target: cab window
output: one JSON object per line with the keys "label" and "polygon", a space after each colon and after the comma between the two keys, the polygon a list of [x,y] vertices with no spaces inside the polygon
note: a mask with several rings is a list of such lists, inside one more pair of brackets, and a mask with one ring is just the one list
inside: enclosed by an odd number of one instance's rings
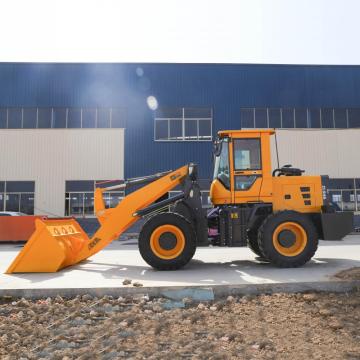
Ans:
{"label": "cab window", "polygon": [[230,177],[229,154],[229,148],[228,139],[226,138],[222,140],[221,149],[221,151],[219,155],[215,157],[214,175],[214,179],[218,179],[228,190],[230,187]]}
{"label": "cab window", "polygon": [[260,139],[234,139],[234,166],[235,170],[261,170],[261,160],[260,143]]}
{"label": "cab window", "polygon": [[235,190],[241,190],[239,191],[245,190],[249,190],[255,182],[257,180],[258,176],[254,175],[244,175],[246,176],[240,175],[242,176],[235,176]]}

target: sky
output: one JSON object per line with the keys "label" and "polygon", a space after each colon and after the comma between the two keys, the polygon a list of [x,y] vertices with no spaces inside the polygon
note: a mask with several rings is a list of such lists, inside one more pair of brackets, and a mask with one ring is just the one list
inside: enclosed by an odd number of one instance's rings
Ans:
{"label": "sky", "polygon": [[360,0],[132,0],[0,0],[0,62],[167,62],[190,63],[262,63],[295,64],[360,64]]}

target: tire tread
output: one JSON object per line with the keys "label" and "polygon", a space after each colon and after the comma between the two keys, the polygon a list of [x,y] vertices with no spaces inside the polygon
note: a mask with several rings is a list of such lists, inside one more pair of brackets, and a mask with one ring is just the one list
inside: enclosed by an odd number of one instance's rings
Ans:
{"label": "tire tread", "polygon": [[[152,267],[159,270],[176,270],[186,265],[191,260],[195,253],[196,249],[196,236],[192,224],[183,216],[179,214],[169,212],[171,213],[163,213],[157,214],[150,218],[143,226],[139,234],[139,239],[138,244],[140,253],[143,259]],[[155,228],[164,224],[170,224],[178,226],[183,232],[187,232],[189,234],[184,234],[186,243],[184,251],[177,258],[169,260],[161,259],[151,252],[148,245],[151,234]]]}
{"label": "tire tread", "polygon": [[[290,210],[286,210],[269,215],[264,221],[260,227],[258,233],[258,245],[260,250],[270,262],[279,267],[284,268],[294,268],[299,267],[305,264],[313,257],[317,250],[318,244],[318,235],[315,227],[311,220],[304,215],[298,212]],[[285,257],[280,254],[276,255],[266,246],[269,239],[266,237],[273,224],[277,222],[279,217],[283,217],[284,221],[291,221],[300,223],[304,228],[307,233],[308,239],[308,244],[303,253],[300,254],[294,257]],[[271,234],[271,240],[272,238],[272,232]]]}

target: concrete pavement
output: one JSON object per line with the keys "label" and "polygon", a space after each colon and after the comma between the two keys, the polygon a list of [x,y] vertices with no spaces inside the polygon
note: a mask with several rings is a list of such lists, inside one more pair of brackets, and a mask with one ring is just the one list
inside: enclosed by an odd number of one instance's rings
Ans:
{"label": "concrete pavement", "polygon": [[[332,276],[339,271],[353,267],[360,267],[360,235],[350,235],[342,242],[320,242],[320,246],[313,260],[301,268],[293,269],[279,269],[267,264],[256,261],[252,252],[246,248],[198,248],[193,260],[182,270],[162,272],[154,270],[143,261],[137,249],[136,241],[129,241],[124,243],[117,241],[111,244],[104,250],[82,263],[56,273],[36,274],[19,274],[5,275],[5,271],[22,246],[10,244],[0,244],[0,296],[5,294],[17,296],[49,296],[55,294],[72,295],[85,293],[100,294],[110,293],[123,294],[134,292],[150,293],[156,295],[165,290],[172,289],[182,289],[192,287],[206,287],[223,294],[230,293],[289,291],[303,291],[309,289],[328,290],[342,290],[355,285],[334,280]],[[136,288],[131,285],[124,286],[122,283],[125,278],[141,283],[144,287]]]}

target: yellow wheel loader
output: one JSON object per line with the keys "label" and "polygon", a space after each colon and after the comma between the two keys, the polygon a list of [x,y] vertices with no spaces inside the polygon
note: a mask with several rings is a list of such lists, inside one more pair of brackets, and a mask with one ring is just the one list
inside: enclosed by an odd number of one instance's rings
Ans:
{"label": "yellow wheel loader", "polygon": [[[95,192],[95,212],[101,226],[90,240],[75,219],[68,218],[36,220],[36,230],[8,269],[6,273],[31,272],[54,272],[88,258],[102,249],[143,216],[147,219],[140,232],[138,241],[140,254],[149,265],[160,270],[172,270],[181,268],[191,260],[198,246],[221,246],[238,247],[247,246],[262,259],[280,267],[298,267],[310,260],[316,252],[319,239],[330,240],[339,240],[353,230],[353,214],[349,212],[335,212],[327,197],[327,176],[304,176],[302,170],[287,165],[272,171],[270,148],[270,136],[274,134],[274,130],[236,130],[232,131],[220,131],[214,145],[214,177],[209,191],[213,207],[208,213],[202,208],[200,187],[197,182],[197,165],[189,164],[178,169],[141,178],[131,179],[119,185],[106,188],[97,188]],[[142,184],[147,184],[128,195],[114,208],[104,209],[103,192]],[[158,200],[179,185],[183,190],[176,196],[163,200]],[[169,212],[158,212],[165,207],[171,207]]]}

